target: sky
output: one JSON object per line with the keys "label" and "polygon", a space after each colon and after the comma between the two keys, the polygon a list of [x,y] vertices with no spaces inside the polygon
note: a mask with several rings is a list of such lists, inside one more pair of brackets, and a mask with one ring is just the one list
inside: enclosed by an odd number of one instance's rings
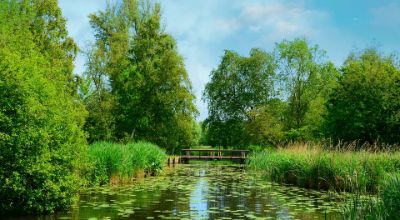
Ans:
{"label": "sky", "polygon": [[[340,66],[351,51],[359,50],[372,45],[376,46],[385,53],[400,52],[400,0],[295,0],[159,0],[162,7],[163,23],[166,31],[176,39],[179,52],[184,59],[185,65],[190,77],[196,97],[196,104],[200,113],[197,120],[204,120],[207,116],[207,105],[201,99],[205,84],[209,81],[210,72],[217,67],[225,50],[234,50],[243,55],[247,55],[251,48],[259,48],[269,51],[273,49],[276,42],[298,38],[305,38],[312,44],[318,44],[320,48],[326,51],[327,58],[332,61],[335,65]],[[74,38],[81,50],[85,50],[89,44],[94,41],[93,34],[89,24],[88,15],[104,9],[106,5],[106,0],[59,0],[60,7],[67,20],[67,26],[70,36]],[[75,62],[75,73],[80,74],[85,71],[85,58],[81,52]]]}

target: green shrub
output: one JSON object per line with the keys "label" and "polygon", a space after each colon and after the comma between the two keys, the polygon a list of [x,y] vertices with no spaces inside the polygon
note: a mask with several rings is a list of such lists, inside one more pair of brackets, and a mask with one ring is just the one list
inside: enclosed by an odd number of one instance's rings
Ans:
{"label": "green shrub", "polygon": [[[54,1],[0,1],[0,8],[0,215],[13,213],[22,214],[52,212],[69,207],[74,200],[79,184],[75,171],[79,163],[80,156],[84,154],[86,147],[85,135],[82,130],[86,112],[75,96],[72,87],[72,62],[73,52],[66,49],[67,45],[75,45],[71,39],[67,39],[64,23],[61,17],[61,12]],[[36,17],[36,10],[39,5],[47,10],[42,10],[42,15]],[[43,21],[51,17],[51,31],[46,32],[48,22]],[[46,48],[41,47],[46,44]]]}

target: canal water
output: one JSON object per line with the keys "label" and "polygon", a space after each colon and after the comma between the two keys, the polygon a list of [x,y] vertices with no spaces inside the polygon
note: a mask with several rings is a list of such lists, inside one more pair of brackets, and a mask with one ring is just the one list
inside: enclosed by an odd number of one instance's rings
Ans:
{"label": "canal water", "polygon": [[145,178],[133,185],[114,187],[104,187],[87,190],[81,194],[79,203],[71,211],[44,218],[47,219],[88,219],[92,220],[99,219],[340,219],[338,204],[335,197],[326,192],[312,191],[290,186],[284,186],[268,182],[260,173],[248,171],[239,165],[228,165],[195,164],[191,165],[179,165],[160,176]]}

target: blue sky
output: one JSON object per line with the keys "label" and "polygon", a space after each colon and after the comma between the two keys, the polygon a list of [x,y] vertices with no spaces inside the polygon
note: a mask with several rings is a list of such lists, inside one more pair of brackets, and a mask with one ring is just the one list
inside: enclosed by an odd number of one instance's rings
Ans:
{"label": "blue sky", "polygon": [[[279,0],[160,0],[163,11],[163,23],[167,32],[171,34],[177,41],[179,52],[183,57],[197,98],[196,103],[200,112],[199,120],[203,120],[207,115],[207,105],[200,100],[204,85],[208,82],[210,71],[217,66],[225,49],[234,50],[246,56],[250,49],[256,47],[271,51],[275,43],[285,39],[289,40],[298,37],[305,37],[313,44],[317,44],[327,52],[327,57],[337,65],[341,65],[350,51],[361,49],[373,43],[379,45],[381,50],[387,53],[400,52],[400,0],[307,0],[301,1]],[[93,42],[93,34],[88,21],[88,14],[105,9],[106,0],[58,0],[64,15],[67,19],[67,26],[70,34],[84,51],[89,42]],[[75,72],[79,74],[85,70],[85,58],[80,54],[75,62]]]}

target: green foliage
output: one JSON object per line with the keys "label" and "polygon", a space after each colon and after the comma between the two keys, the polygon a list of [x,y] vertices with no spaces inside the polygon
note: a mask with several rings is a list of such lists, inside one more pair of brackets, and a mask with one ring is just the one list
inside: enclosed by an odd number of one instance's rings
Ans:
{"label": "green foliage", "polygon": [[392,144],[399,143],[400,139],[399,126],[400,128],[400,69],[395,63],[394,57],[386,57],[380,54],[374,49],[366,49],[360,54],[351,54],[342,68],[342,75],[339,80],[339,84],[332,94],[327,105],[328,111],[326,118],[326,132],[328,136],[338,140],[349,141],[356,140],[372,143],[376,141]]}
{"label": "green foliage", "polygon": [[[211,145],[236,146],[246,145],[250,142],[246,137],[245,130],[248,123],[255,117],[259,117],[256,109],[263,108],[260,112],[265,112],[264,110],[273,92],[273,87],[272,76],[274,75],[275,65],[272,55],[261,50],[257,49],[252,49],[249,57],[243,57],[232,51],[226,51],[218,68],[211,72],[211,81],[206,86],[204,93],[204,99],[208,102],[209,114],[203,125],[207,127],[208,139]],[[263,115],[266,121],[268,116]],[[251,125],[249,127],[256,127],[257,125]]]}
{"label": "green foliage", "polygon": [[84,128],[88,135],[88,139],[89,143],[100,140],[107,141],[115,139],[114,135],[115,127],[115,117],[113,113],[113,110],[115,102],[114,98],[104,82],[105,77],[98,68],[99,62],[102,62],[93,54],[88,54],[87,70],[84,74],[84,77],[80,78],[79,89],[80,97],[88,110],[88,114]]}
{"label": "green foliage", "polygon": [[265,171],[271,180],[282,183],[294,184],[302,187],[320,189],[343,190],[357,192],[377,192],[382,183],[381,181],[387,173],[395,173],[400,171],[400,153],[394,153],[351,152],[333,152],[321,150],[318,148],[309,148],[301,146],[300,148],[295,147],[253,154],[249,161],[249,167],[251,168]]}
{"label": "green foliage", "polygon": [[286,106],[283,102],[278,99],[270,100],[269,103],[249,111],[248,115],[250,119],[246,124],[244,133],[248,141],[253,144],[264,145],[276,145],[282,140],[283,136],[283,121],[281,120],[284,110]]}
{"label": "green foliage", "polygon": [[199,123],[195,121],[193,121],[192,130],[192,141],[190,145],[191,146],[199,146],[200,144],[200,140],[202,136],[202,127],[201,123]]}
{"label": "green foliage", "polygon": [[285,110],[284,123],[285,121],[285,130],[290,132],[285,138],[296,138],[288,140],[309,140],[322,135],[317,131],[320,131],[325,111],[325,103],[327,98],[335,84],[338,73],[333,64],[325,60],[325,52],[319,49],[317,45],[312,46],[304,39],[296,39],[292,41],[284,40],[276,45],[276,59],[278,63],[279,76],[282,93],[281,95],[283,100],[287,99],[287,107]]}
{"label": "green foliage", "polygon": [[399,219],[400,213],[400,179],[399,174],[389,174],[385,179],[381,187],[380,193],[375,196],[364,196],[358,193],[352,195],[350,199],[346,200],[342,208],[342,213],[343,219],[355,220],[358,219],[384,220]]}
{"label": "green foliage", "polygon": [[[108,135],[114,132],[117,139],[128,140],[146,140],[167,148],[169,152],[174,152],[178,146],[189,146],[192,142],[192,135],[194,116],[198,113],[193,103],[194,97],[191,91],[191,84],[184,66],[182,57],[178,54],[175,40],[163,31],[160,23],[161,19],[160,4],[154,5],[147,1],[126,0],[118,4],[108,6],[105,11],[90,15],[90,20],[92,27],[95,31],[96,42],[90,53],[88,65],[89,69],[87,74],[95,86],[94,94],[98,94],[93,103],[99,106],[106,104],[107,108],[93,109],[89,116],[94,115],[92,124],[101,132],[105,130]],[[115,121],[115,131],[107,132],[112,127],[102,121],[101,116],[104,109],[108,121]],[[102,138],[105,136],[96,134],[96,129],[92,129],[90,137]]]}
{"label": "green foliage", "polygon": [[76,172],[81,156],[85,153],[86,140],[82,128],[86,112],[74,94],[75,89],[72,72],[72,61],[75,55],[76,46],[71,39],[66,36],[65,21],[62,17],[56,1],[47,0],[45,1],[0,1],[0,8],[0,165],[0,214],[14,212],[21,213],[45,213],[65,208],[71,205],[77,191],[78,180]]}
{"label": "green foliage", "polygon": [[105,142],[97,142],[89,146],[88,156],[89,164],[89,168],[86,169],[84,175],[87,179],[89,185],[102,185],[109,184],[112,178],[117,178],[120,180],[130,179],[136,176],[138,172],[143,171],[148,174],[154,174],[162,170],[163,167],[166,163],[167,158],[165,152],[155,145],[145,142],[131,143],[125,144],[127,145]]}
{"label": "green foliage", "polygon": [[380,197],[382,201],[382,205],[384,208],[387,215],[386,214],[387,219],[394,219],[399,218],[400,214],[400,176],[398,173],[397,175],[393,175],[388,177],[384,183],[382,187],[382,190],[380,194]]}
{"label": "green foliage", "polygon": [[226,51],[218,68],[211,73],[211,82],[207,84],[203,97],[208,103],[209,115],[204,124],[205,138],[208,144],[228,146],[243,146],[251,144],[270,145],[276,145],[282,142],[313,140],[323,138],[322,130],[326,109],[325,105],[329,96],[336,85],[337,78],[339,74],[335,66],[324,59],[324,52],[316,46],[312,46],[304,39],[296,39],[292,41],[283,41],[276,45],[275,54],[271,54],[255,49],[251,50],[249,58],[243,57],[231,51]]}

